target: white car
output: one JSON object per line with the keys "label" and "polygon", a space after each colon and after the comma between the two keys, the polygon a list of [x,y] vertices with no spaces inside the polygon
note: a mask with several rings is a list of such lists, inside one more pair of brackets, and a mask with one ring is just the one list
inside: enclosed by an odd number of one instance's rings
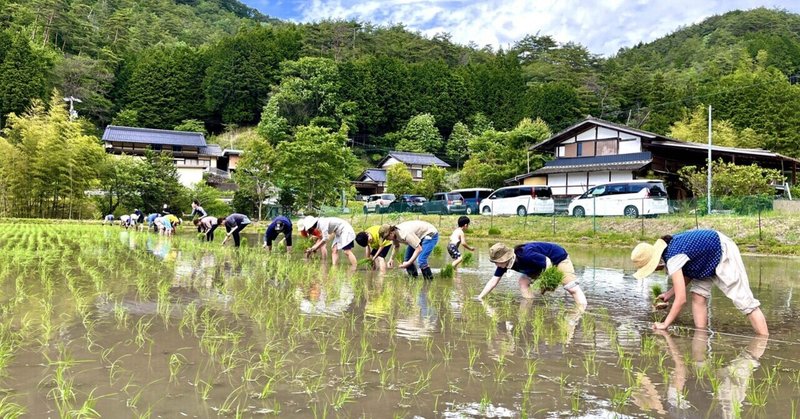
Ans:
{"label": "white car", "polygon": [[394,194],[374,194],[370,195],[367,201],[364,206],[364,213],[373,212],[379,212],[389,207],[390,204],[395,201],[396,198]]}
{"label": "white car", "polygon": [[486,198],[480,201],[479,207],[482,215],[514,215],[525,216],[531,214],[553,214],[555,209],[551,188],[545,185],[521,185],[501,188],[496,190]]}
{"label": "white car", "polygon": [[574,198],[568,207],[568,213],[576,217],[593,216],[625,216],[629,217],[648,216],[655,216],[669,213],[668,195],[662,181],[658,180],[633,180],[631,181],[615,182],[598,185],[589,189],[583,194]]}

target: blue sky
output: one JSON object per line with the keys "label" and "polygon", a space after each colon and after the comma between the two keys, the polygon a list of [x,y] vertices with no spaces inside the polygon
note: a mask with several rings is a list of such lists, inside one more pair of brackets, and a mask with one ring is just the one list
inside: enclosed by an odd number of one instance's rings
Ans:
{"label": "blue sky", "polygon": [[591,52],[607,56],[615,54],[619,48],[632,46],[640,42],[648,42],[714,15],[737,9],[750,9],[758,7],[779,8],[800,14],[800,0],[774,0],[770,2],[742,0],[537,0],[488,0],[484,1],[448,0],[241,0],[246,4],[274,17],[295,22],[311,22],[329,18],[350,19],[381,25],[402,23],[409,29],[419,31],[429,37],[442,32],[451,33],[453,41],[463,44],[474,42],[480,46],[507,47],[528,34],[552,35],[559,42],[577,42],[588,47]]}

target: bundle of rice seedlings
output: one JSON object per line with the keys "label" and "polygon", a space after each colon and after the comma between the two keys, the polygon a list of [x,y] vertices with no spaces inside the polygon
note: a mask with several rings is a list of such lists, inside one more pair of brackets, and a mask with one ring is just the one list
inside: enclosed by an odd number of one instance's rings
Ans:
{"label": "bundle of rice seedlings", "polygon": [[197,238],[202,241],[205,240],[206,234],[201,232],[200,232],[198,233],[197,234]]}
{"label": "bundle of rice seedlings", "polygon": [[536,285],[543,295],[546,292],[555,290],[559,286],[561,285],[564,277],[563,273],[555,266],[551,266],[543,271],[536,281]]}
{"label": "bundle of rice seedlings", "polygon": [[490,227],[488,231],[488,235],[500,235],[501,233],[500,229],[496,227]]}
{"label": "bundle of rice seedlings", "polygon": [[448,279],[453,278],[454,274],[454,269],[452,265],[450,264],[446,264],[441,270],[439,275],[443,278]]}
{"label": "bundle of rice seedlings", "polygon": [[432,254],[435,256],[439,256],[442,254],[442,250],[441,247],[437,246],[436,245],[433,249]]}
{"label": "bundle of rice seedlings", "polygon": [[357,264],[358,267],[365,267],[372,268],[373,264],[373,260],[370,258],[363,258],[359,260]]}
{"label": "bundle of rice seedlings", "polygon": [[656,299],[663,291],[661,284],[653,284],[651,288],[653,298]]}
{"label": "bundle of rice seedlings", "polygon": [[465,252],[463,255],[462,265],[465,266],[466,266],[470,265],[473,260],[473,253],[469,252]]}

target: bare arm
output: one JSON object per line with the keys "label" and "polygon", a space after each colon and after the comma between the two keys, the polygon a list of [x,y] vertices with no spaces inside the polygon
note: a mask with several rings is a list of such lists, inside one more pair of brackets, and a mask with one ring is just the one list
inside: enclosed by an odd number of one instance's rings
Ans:
{"label": "bare arm", "polygon": [[411,257],[406,261],[399,265],[399,268],[405,268],[412,265],[422,251],[422,246],[420,243],[420,245],[416,247]]}
{"label": "bare arm", "polygon": [[477,299],[481,300],[483,298],[495,288],[498,284],[501,278],[501,277],[497,276],[493,276],[491,280],[487,283],[482,291],[478,296]]}
{"label": "bare arm", "polygon": [[675,298],[669,313],[664,321],[660,323],[656,322],[653,326],[655,329],[664,330],[668,328],[680,313],[687,300],[687,292],[686,294],[687,281],[682,272],[682,268],[671,274],[673,286],[668,292],[664,293],[664,297]]}
{"label": "bare arm", "polygon": [[466,236],[463,231],[460,234],[461,243],[462,243],[465,248],[471,251],[474,251],[475,249],[475,248],[467,244],[466,240]]}

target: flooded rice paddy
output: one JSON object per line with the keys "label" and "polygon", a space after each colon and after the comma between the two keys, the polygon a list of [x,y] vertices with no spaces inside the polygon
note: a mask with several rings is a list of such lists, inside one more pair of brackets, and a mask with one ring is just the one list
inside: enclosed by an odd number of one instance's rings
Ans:
{"label": "flooded rice paddy", "polygon": [[[474,259],[452,279],[410,280],[396,270],[384,276],[363,270],[353,273],[302,260],[299,245],[291,257],[248,246],[237,250],[200,242],[191,235],[169,239],[150,234],[96,226],[0,224],[0,417],[36,417],[390,417],[796,417],[800,411],[800,326],[794,289],[800,275],[800,260],[787,258],[749,257],[745,260],[755,295],[760,299],[772,333],[769,340],[752,338],[749,323],[723,295],[712,297],[711,332],[694,331],[688,308],[668,335],[651,332],[650,322],[665,314],[651,310],[652,284],[667,285],[663,276],[653,275],[640,284],[629,275],[628,249],[595,249],[567,246],[590,304],[586,314],[573,311],[571,299],[561,288],[531,302],[519,299],[515,275],[507,276],[485,302],[472,301],[494,271],[487,254],[489,242],[480,243]],[[450,260],[442,251],[431,264],[440,267]]]}

